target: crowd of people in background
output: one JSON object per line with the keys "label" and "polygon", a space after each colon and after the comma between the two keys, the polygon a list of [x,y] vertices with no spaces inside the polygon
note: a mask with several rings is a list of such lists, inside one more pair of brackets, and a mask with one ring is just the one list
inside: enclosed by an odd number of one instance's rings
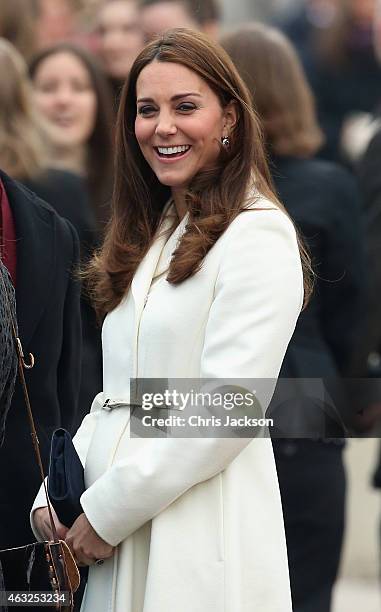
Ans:
{"label": "crowd of people in background", "polygon": [[[378,379],[381,372],[380,258],[381,232],[381,115],[381,30],[376,0],[306,0],[289,14],[275,15],[272,25],[253,23],[226,32],[219,0],[1,0],[0,7],[0,169],[21,184],[22,194],[10,186],[11,200],[30,198],[30,189],[72,223],[79,237],[81,262],[85,263],[100,243],[109,218],[113,181],[114,130],[121,91],[134,61],[147,42],[175,27],[199,30],[221,43],[251,92],[253,106],[261,121],[275,190],[299,230],[311,255],[315,286],[312,300],[300,317],[284,361],[281,377],[292,379],[323,378],[339,409],[331,414],[297,384],[283,413],[298,425],[282,439],[273,440],[285,521],[294,612],[329,612],[342,549],[345,509],[344,437],[348,430],[367,432],[376,427],[381,416],[381,394],[375,382],[365,396],[343,383],[339,390],[335,381],[342,377]],[[70,427],[74,432],[102,385],[101,331],[88,296],[84,290],[81,299],[82,338],[81,379],[68,383],[64,406],[77,406]],[[28,516],[39,477],[33,469],[29,479],[30,489],[21,501],[17,518],[0,498],[0,549],[7,545],[17,519],[23,545],[28,539]],[[23,414],[11,415],[6,443],[0,451],[0,462],[15,463],[20,435]],[[21,475],[13,470],[1,476],[1,496],[10,498]],[[46,461],[49,435],[58,423],[42,417],[40,425],[43,456]],[[318,432],[317,440],[299,440],[302,432]],[[35,404],[51,401],[32,388]],[[35,269],[23,296],[34,291]],[[17,284],[25,282],[21,262],[17,270]],[[345,406],[361,395],[367,398],[361,405]],[[61,268],[76,257],[62,254]],[[381,487],[381,461],[374,481]],[[12,260],[1,254],[12,275]],[[32,453],[25,450],[24,472]],[[55,368],[65,363],[56,357]],[[73,240],[65,234],[61,244]],[[71,343],[67,353],[75,352]]]}

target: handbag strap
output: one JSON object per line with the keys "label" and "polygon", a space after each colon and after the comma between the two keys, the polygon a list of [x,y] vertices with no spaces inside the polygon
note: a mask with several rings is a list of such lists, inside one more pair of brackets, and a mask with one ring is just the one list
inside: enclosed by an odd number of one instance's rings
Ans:
{"label": "handbag strap", "polygon": [[49,499],[42,460],[39,446],[39,442],[32,410],[27,386],[24,374],[24,369],[32,369],[34,365],[35,361],[33,354],[29,353],[30,362],[26,364],[22,345],[17,333],[17,327],[10,303],[8,292],[4,279],[3,270],[1,270],[1,278],[2,286],[5,297],[12,330],[12,334],[14,341],[17,355],[18,367],[18,371],[23,392],[29,423],[33,446],[41,478],[45,493],[49,515],[49,519],[53,537],[55,543],[59,543],[56,527],[54,521],[51,504]]}

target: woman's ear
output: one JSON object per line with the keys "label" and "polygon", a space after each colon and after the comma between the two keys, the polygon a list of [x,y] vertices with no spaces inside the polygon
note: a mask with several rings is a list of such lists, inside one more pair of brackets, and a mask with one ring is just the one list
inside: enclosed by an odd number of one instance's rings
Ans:
{"label": "woman's ear", "polygon": [[224,126],[229,133],[233,130],[236,125],[238,121],[238,111],[237,104],[235,100],[231,100],[228,105],[224,108],[223,117],[224,122]]}

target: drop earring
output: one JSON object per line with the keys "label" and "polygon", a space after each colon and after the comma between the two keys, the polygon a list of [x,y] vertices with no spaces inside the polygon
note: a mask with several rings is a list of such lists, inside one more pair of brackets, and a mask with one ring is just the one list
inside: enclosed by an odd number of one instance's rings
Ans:
{"label": "drop earring", "polygon": [[230,140],[227,136],[223,136],[221,140],[223,146],[227,151],[230,147]]}

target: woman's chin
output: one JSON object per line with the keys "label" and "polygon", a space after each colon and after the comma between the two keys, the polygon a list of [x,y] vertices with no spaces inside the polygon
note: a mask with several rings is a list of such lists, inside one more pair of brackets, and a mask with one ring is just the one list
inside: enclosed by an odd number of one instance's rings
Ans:
{"label": "woman's chin", "polygon": [[191,179],[186,178],[178,176],[171,175],[170,173],[156,173],[157,178],[161,184],[168,187],[172,189],[183,189],[187,185],[188,185]]}

